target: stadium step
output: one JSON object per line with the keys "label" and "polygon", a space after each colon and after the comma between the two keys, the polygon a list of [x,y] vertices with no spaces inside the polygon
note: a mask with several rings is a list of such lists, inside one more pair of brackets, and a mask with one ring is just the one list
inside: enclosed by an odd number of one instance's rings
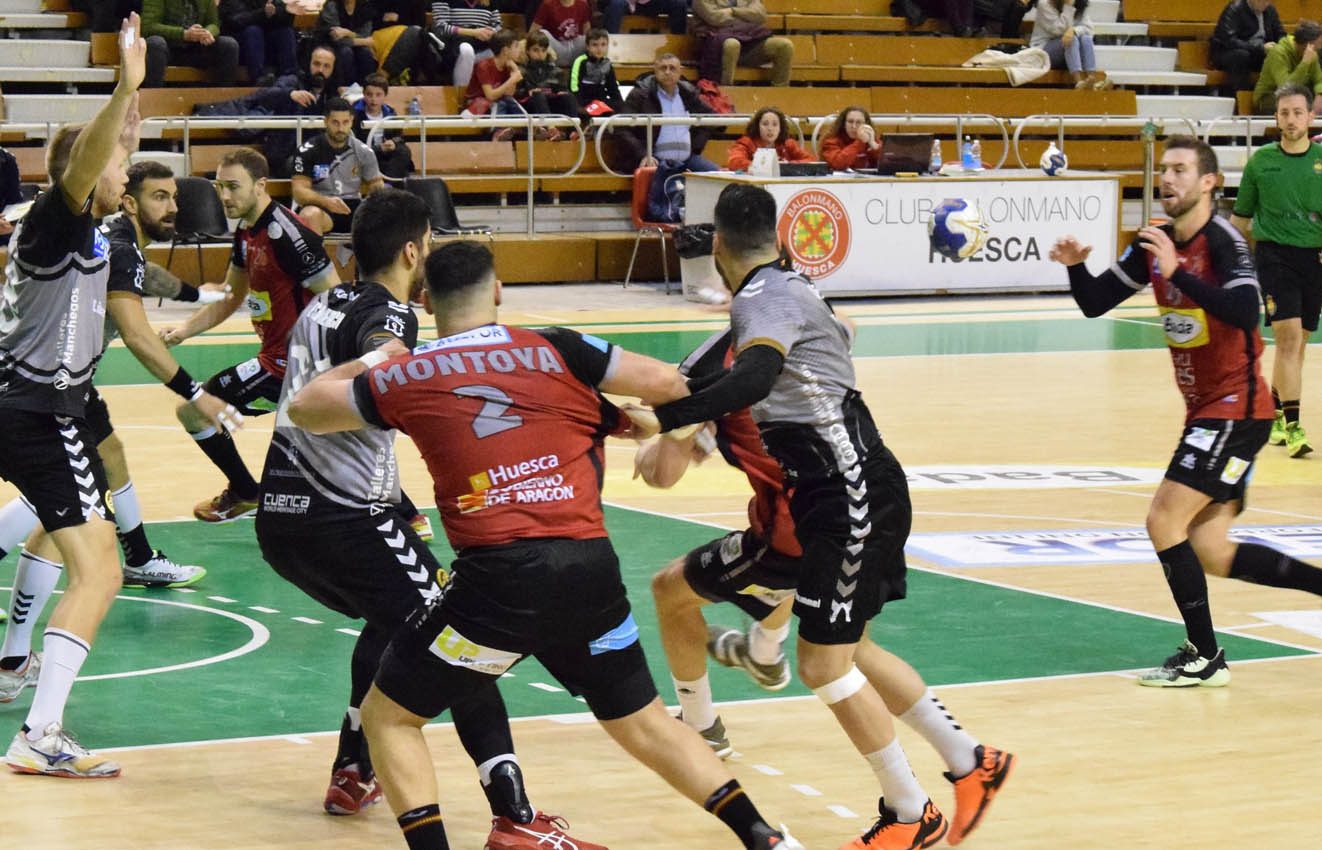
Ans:
{"label": "stadium step", "polygon": [[1132,70],[1114,71],[1107,70],[1108,76],[1114,84],[1124,86],[1158,85],[1163,86],[1203,86],[1207,84],[1207,76],[1203,73],[1179,71],[1136,71]]}
{"label": "stadium step", "polygon": [[68,39],[0,39],[0,66],[55,68],[87,68],[90,60],[90,42]]}
{"label": "stadium step", "polygon": [[11,12],[18,13],[41,13],[44,5],[43,0],[0,0],[0,15]]}
{"label": "stadium step", "polygon": [[103,95],[17,95],[5,94],[4,99],[7,110],[7,123],[36,123],[47,122],[58,123],[90,121],[109,98]]}
{"label": "stadium step", "polygon": [[1223,171],[1242,171],[1252,151],[1241,145],[1232,146],[1213,146],[1218,159],[1219,168]]}
{"label": "stadium step", "polygon": [[1099,23],[1094,22],[1094,36],[1105,36],[1129,38],[1134,37],[1144,37],[1148,35],[1148,25],[1144,22],[1121,22]]}
{"label": "stadium step", "polygon": [[[1089,4],[1087,12],[1094,25],[1113,24],[1117,22],[1121,5],[1120,0],[1094,0]],[[1036,21],[1036,6],[1024,16],[1024,21]]]}
{"label": "stadium step", "polygon": [[44,29],[58,30],[77,26],[86,26],[86,16],[76,13],[8,12],[0,8],[0,29]]}
{"label": "stadium step", "polygon": [[1170,117],[1180,117],[1198,120],[1230,116],[1234,113],[1235,99],[1209,96],[1169,95],[1140,95],[1136,97],[1137,105],[1137,114],[1141,116]]}
{"label": "stadium step", "polygon": [[10,66],[0,65],[0,83],[20,82],[25,83],[115,83],[117,70],[113,68],[83,67]]}
{"label": "stadium step", "polygon": [[1179,52],[1174,48],[1163,48],[1142,46],[1096,45],[1095,50],[1098,67],[1108,71],[1112,69],[1128,71],[1174,71]]}

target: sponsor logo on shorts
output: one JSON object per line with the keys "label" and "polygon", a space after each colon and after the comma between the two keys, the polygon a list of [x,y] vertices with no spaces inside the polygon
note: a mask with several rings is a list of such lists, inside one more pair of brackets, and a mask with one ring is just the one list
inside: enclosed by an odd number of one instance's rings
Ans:
{"label": "sponsor logo on shorts", "polygon": [[1198,427],[1192,427],[1190,433],[1183,439],[1185,443],[1203,451],[1210,451],[1217,437],[1219,432],[1215,430]]}
{"label": "sponsor logo on shorts", "polygon": [[235,373],[240,381],[245,382],[251,379],[261,372],[262,368],[258,359],[254,357],[235,366]]}
{"label": "sponsor logo on shorts", "polygon": [[430,647],[430,652],[448,664],[495,676],[500,675],[509,670],[520,658],[520,654],[486,647],[469,640],[448,624]]}
{"label": "sponsor logo on shorts", "polygon": [[1245,474],[1250,468],[1252,461],[1232,456],[1227,461],[1219,479],[1224,483],[1233,485],[1237,483]]}
{"label": "sponsor logo on shorts", "polygon": [[1182,468],[1191,470],[1195,468],[1197,460],[1195,454],[1191,453],[1186,453],[1180,461],[1179,464]]}
{"label": "sponsor logo on shorts", "polygon": [[310,497],[301,495],[266,492],[263,496],[263,510],[268,512],[300,515],[308,513],[311,501]]}

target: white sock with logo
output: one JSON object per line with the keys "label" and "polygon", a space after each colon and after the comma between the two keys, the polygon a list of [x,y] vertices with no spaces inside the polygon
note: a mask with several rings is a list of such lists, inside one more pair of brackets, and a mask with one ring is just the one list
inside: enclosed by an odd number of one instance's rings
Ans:
{"label": "white sock with logo", "polygon": [[880,782],[886,806],[896,812],[900,822],[911,823],[920,820],[928,797],[916,779],[897,737],[892,742],[882,749],[864,756]]}
{"label": "white sock with logo", "polygon": [[45,730],[52,722],[61,721],[66,703],[74,681],[90,650],[89,644],[70,632],[49,627],[44,633],[43,658],[35,695],[25,723],[28,729],[27,737],[31,742],[41,738]]}
{"label": "white sock with logo", "polygon": [[121,488],[110,493],[117,526],[120,531],[126,533],[130,532],[142,525],[142,514],[139,501],[133,484],[131,480]]}
{"label": "white sock with logo", "polygon": [[777,629],[767,629],[757,622],[753,622],[748,633],[748,649],[750,658],[758,664],[769,665],[776,663],[782,654],[782,644],[788,636],[790,628],[789,621]]}
{"label": "white sock with logo", "polygon": [[945,761],[951,774],[957,778],[967,775],[977,766],[974,751],[979,742],[966,732],[930,688],[898,718],[925,738],[940,754]]}
{"label": "white sock with logo", "polygon": [[712,694],[708,676],[705,674],[697,680],[687,681],[672,678],[682,713],[684,722],[700,732],[709,728],[716,722],[717,716],[712,700]]}
{"label": "white sock with logo", "polygon": [[0,509],[0,557],[22,544],[37,526],[39,521],[34,509],[23,496],[19,496]]}
{"label": "white sock with logo", "polygon": [[20,556],[8,611],[9,619],[5,631],[3,644],[0,648],[0,659],[19,657],[26,659],[31,650],[31,637],[35,623],[40,617],[62,573],[61,565],[34,555],[24,550]]}

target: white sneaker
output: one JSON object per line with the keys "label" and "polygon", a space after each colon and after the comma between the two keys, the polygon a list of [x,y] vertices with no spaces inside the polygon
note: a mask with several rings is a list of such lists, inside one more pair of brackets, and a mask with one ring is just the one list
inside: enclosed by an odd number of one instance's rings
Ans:
{"label": "white sneaker", "polygon": [[19,696],[23,689],[30,686],[35,687],[39,674],[41,663],[41,657],[39,653],[30,653],[28,659],[18,670],[12,671],[0,670],[0,703],[6,703],[11,702]]}
{"label": "white sneaker", "polygon": [[160,550],[154,550],[153,557],[143,565],[135,567],[123,565],[123,585],[131,587],[166,588],[186,587],[200,581],[206,574],[206,570],[200,566],[182,565],[176,564]]}
{"label": "white sneaker", "polygon": [[42,737],[36,741],[29,741],[21,729],[15,736],[8,749],[6,761],[12,770],[19,773],[47,775],[70,778],[112,778],[120,775],[120,765],[110,760],[93,754],[79,743],[73,734],[64,729],[59,721],[55,721],[47,726]]}
{"label": "white sneaker", "polygon": [[1166,659],[1162,666],[1139,674],[1138,685],[1150,687],[1223,687],[1229,683],[1231,676],[1225,657],[1224,648],[1220,648],[1212,659],[1200,656],[1198,649],[1186,639],[1173,655]]}

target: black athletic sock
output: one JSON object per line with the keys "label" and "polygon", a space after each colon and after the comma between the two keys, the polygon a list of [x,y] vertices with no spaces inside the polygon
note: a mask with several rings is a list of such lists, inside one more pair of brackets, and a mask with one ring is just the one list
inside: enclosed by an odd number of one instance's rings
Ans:
{"label": "black athletic sock", "polygon": [[389,642],[390,633],[368,622],[363,627],[357,640],[351,658],[351,688],[348,709],[343,719],[333,769],[337,770],[350,764],[357,764],[361,780],[368,781],[374,775],[367,740],[362,728],[358,710],[372,683],[379,665],[380,658]]}
{"label": "black athletic sock", "polygon": [[[451,717],[462,745],[474,764],[479,766],[515,753],[505,704],[493,679],[464,695],[450,707]],[[494,816],[504,816],[519,823],[530,823],[536,813],[528,800],[521,773],[513,759],[499,762],[490,770],[490,782],[482,787]]]}
{"label": "black athletic sock", "polygon": [[233,440],[226,431],[218,430],[210,436],[196,441],[198,445],[211,461],[228,478],[228,485],[233,495],[243,499],[256,499],[260,491],[259,485],[252,477],[238,452]]}
{"label": "black athletic sock", "polygon": [[398,514],[407,521],[410,521],[421,512],[405,492],[401,488],[401,497],[396,509]]}
{"label": "black athletic sock", "polygon": [[1240,543],[1231,564],[1229,576],[1243,581],[1276,587],[1300,590],[1322,596],[1322,570],[1265,546],[1258,544]]}
{"label": "black athletic sock", "polygon": [[141,567],[154,556],[154,552],[149,542],[143,525],[139,523],[137,527],[127,532],[117,531],[121,548],[124,554],[126,564],[131,567]]}
{"label": "black athletic sock", "polygon": [[1271,392],[1275,410],[1279,413],[1282,409],[1282,402],[1278,392],[1275,387],[1271,387]]}
{"label": "black athletic sock", "polygon": [[1206,579],[1202,567],[1190,542],[1186,540],[1157,553],[1175,601],[1185,623],[1188,639],[1198,649],[1200,656],[1211,659],[1216,653],[1218,648],[1211,620]]}
{"label": "black athletic sock", "polygon": [[516,823],[526,824],[531,823],[535,816],[535,811],[528,799],[521,772],[516,762],[512,760],[499,763],[490,769],[490,782],[483,786],[493,816],[504,816]]}
{"label": "black athletic sock", "polygon": [[1297,424],[1300,416],[1300,400],[1283,400],[1281,403],[1281,410],[1287,425],[1292,424]]}
{"label": "black athletic sock", "polygon": [[759,829],[763,828],[770,829],[736,779],[732,779],[712,793],[704,803],[704,808],[716,816],[732,830],[749,850],[757,846]]}
{"label": "black athletic sock", "polygon": [[438,804],[432,804],[413,809],[399,816],[396,820],[402,831],[409,850],[450,850]]}

